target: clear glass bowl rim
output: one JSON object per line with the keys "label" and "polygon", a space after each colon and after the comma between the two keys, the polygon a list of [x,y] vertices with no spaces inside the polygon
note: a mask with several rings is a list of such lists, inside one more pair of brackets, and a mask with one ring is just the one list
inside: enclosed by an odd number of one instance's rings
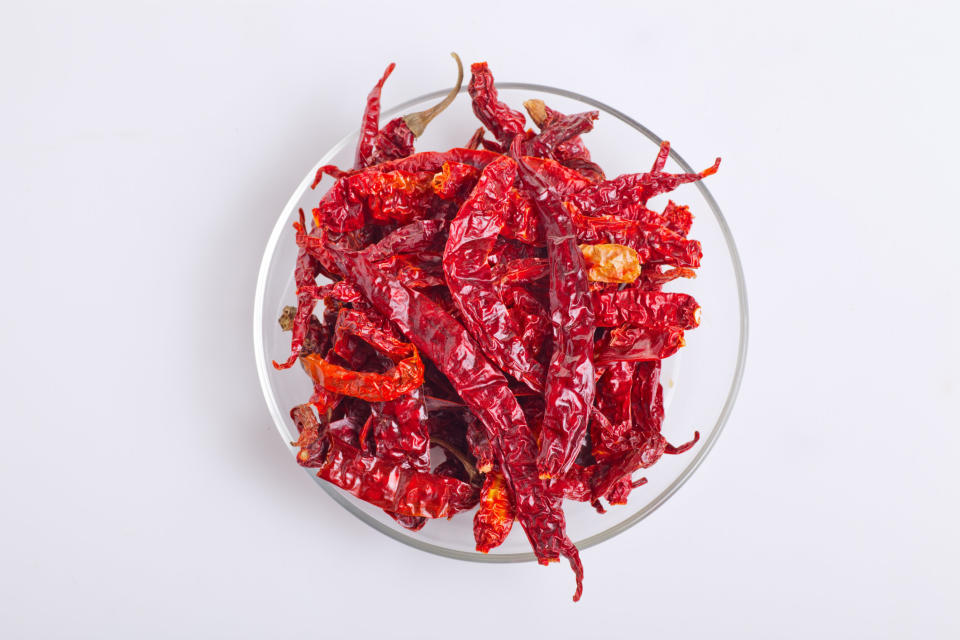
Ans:
{"label": "clear glass bowl rim", "polygon": [[[720,227],[730,254],[736,278],[740,312],[739,341],[736,366],[726,399],[714,427],[695,455],[675,480],[643,508],[626,519],[599,533],[575,542],[580,551],[594,546],[625,531],[651,514],[665,502],[683,485],[702,463],[714,446],[730,415],[740,388],[746,359],[748,336],[748,307],[745,280],[736,244],[718,204],[702,181],[693,183],[708,204]],[[258,274],[254,305],[254,349],[258,375],[265,400],[276,427],[284,439],[285,416],[272,397],[267,376],[268,363],[262,341],[263,329],[262,320],[266,284],[270,263],[276,247],[288,225],[290,215],[311,183],[318,168],[327,163],[358,134],[357,129],[344,137],[325,154],[307,174],[283,209],[267,243]],[[383,534],[406,545],[437,555],[466,561],[496,563],[536,561],[534,553],[484,554],[476,552],[467,553],[426,542],[381,523],[359,509],[334,487],[318,479],[309,470],[305,470],[331,498],[359,519]],[[519,82],[497,82],[498,89],[530,90],[570,98],[590,105],[630,126],[658,145],[663,141],[647,128],[624,113],[599,101],[575,92],[544,85]],[[381,113],[385,120],[404,112],[414,105],[446,95],[450,88],[431,92],[409,100]],[[687,173],[695,170],[672,148],[669,156]],[[459,93],[466,93],[465,86]],[[296,450],[287,443],[292,452]]]}

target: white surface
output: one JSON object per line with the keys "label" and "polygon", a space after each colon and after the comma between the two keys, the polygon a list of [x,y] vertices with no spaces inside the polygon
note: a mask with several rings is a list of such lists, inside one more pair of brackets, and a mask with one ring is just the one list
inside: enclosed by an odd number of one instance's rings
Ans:
{"label": "white surface", "polygon": [[[265,637],[504,637],[939,638],[958,637],[958,568],[957,267],[956,13],[951,5],[803,3],[790,9],[721,3],[628,9],[597,2],[490,8],[419,4],[387,7],[208,3],[192,9],[169,3],[9,6],[0,22],[3,315],[0,456],[0,637]],[[725,165],[710,184],[740,244],[751,302],[751,345],[744,387],[730,423],[707,462],[678,494],[639,527],[585,554],[586,590],[581,604],[571,605],[572,579],[566,567],[484,566],[429,556],[382,537],[339,508],[294,464],[269,421],[254,374],[250,332],[254,279],[268,231],[305,167],[358,121],[363,96],[389,59],[400,65],[383,96],[388,105],[448,83],[451,48],[468,60],[487,59],[500,80],[528,80],[575,89],[628,112],[671,141],[696,165],[721,153]]]}

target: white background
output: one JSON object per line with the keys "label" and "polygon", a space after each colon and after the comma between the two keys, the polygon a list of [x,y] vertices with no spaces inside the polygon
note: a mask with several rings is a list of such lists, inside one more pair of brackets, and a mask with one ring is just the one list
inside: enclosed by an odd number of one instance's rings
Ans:
{"label": "white background", "polygon": [[[957,13],[950,3],[644,3],[490,3],[285,3],[83,3],[6,5],[0,24],[0,272],[3,276],[0,346],[0,636],[7,637],[414,637],[949,638],[959,634],[958,504],[957,241]],[[399,64],[383,95],[387,106],[448,84],[451,49],[470,61],[486,58],[500,80],[537,82],[577,90],[623,110],[670,140],[695,165],[723,155],[723,169],[710,183],[742,251],[751,307],[751,342],[743,388],[727,429],[701,469],[664,507],[630,531],[583,554],[587,572],[585,598],[573,606],[567,567],[477,565],[435,557],[386,539],[335,505],[291,459],[269,419],[254,371],[251,323],[255,276],[267,236],[290,192],[319,155],[358,123],[363,97],[388,60]]]}

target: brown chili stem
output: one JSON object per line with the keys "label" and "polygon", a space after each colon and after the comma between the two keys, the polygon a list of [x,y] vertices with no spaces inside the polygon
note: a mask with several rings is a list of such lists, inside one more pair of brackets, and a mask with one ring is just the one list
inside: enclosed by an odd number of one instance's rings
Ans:
{"label": "brown chili stem", "polygon": [[403,116],[403,120],[415,137],[420,137],[431,120],[448,107],[459,92],[462,84],[463,76],[463,66],[458,54],[452,51],[451,55],[455,60],[458,67],[458,78],[455,86],[441,102],[423,111]]}
{"label": "brown chili stem", "polygon": [[465,454],[456,447],[442,438],[431,435],[430,438],[431,443],[440,446],[455,457],[464,467],[470,479],[471,484],[475,484],[479,482],[479,474],[475,467],[470,461]]}

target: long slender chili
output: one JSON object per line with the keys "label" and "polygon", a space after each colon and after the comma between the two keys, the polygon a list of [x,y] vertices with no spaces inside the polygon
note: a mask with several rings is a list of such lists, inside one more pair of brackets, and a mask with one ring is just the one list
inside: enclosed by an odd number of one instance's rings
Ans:
{"label": "long slender chili", "polygon": [[374,151],[374,141],[379,131],[379,121],[381,106],[380,102],[382,87],[395,68],[396,64],[391,62],[380,79],[374,86],[368,95],[366,105],[361,123],[361,129],[355,156],[354,169],[361,169],[369,165]]}
{"label": "long slender chili", "polygon": [[506,210],[504,198],[514,181],[517,169],[513,160],[504,156],[486,167],[470,197],[466,200],[451,223],[443,259],[443,266],[451,294],[470,332],[479,343],[485,354],[507,372],[533,389],[539,391],[543,389],[544,372],[542,367],[521,341],[516,324],[496,291],[494,276],[488,261],[488,256],[505,221]]}
{"label": "long slender chili", "polygon": [[474,112],[478,118],[504,147],[509,146],[515,136],[524,133],[525,119],[523,114],[514,110],[499,100],[493,77],[486,62],[479,62],[471,65],[472,76],[468,88]]}
{"label": "long slender chili", "polygon": [[546,234],[550,273],[550,311],[554,337],[554,348],[547,374],[545,396],[546,409],[541,430],[538,468],[541,478],[561,477],[574,462],[588,428],[590,411],[595,394],[595,379],[593,361],[594,313],[583,259],[569,213],[554,190],[542,181],[520,155],[522,138],[516,137],[511,147],[511,153],[518,165],[522,183],[537,207]]}

